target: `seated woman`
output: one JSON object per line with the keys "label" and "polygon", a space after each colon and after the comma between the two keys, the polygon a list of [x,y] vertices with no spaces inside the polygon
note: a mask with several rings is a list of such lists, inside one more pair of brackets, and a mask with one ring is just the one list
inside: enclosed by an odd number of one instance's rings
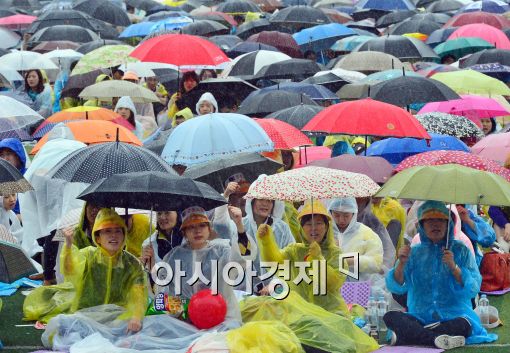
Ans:
{"label": "seated woman", "polygon": [[205,92],[200,98],[197,103],[196,106],[196,110],[198,116],[202,115],[218,112],[218,104],[214,96],[209,92]]}
{"label": "seated woman", "polygon": [[497,339],[496,335],[488,333],[482,326],[480,320],[472,308],[471,299],[480,291],[481,277],[473,255],[463,243],[454,238],[454,223],[449,221],[449,211],[443,203],[435,201],[427,201],[418,208],[418,227],[421,243],[411,247],[405,246],[400,249],[397,264],[386,276],[386,285],[391,292],[400,295],[407,294],[407,302],[408,312],[390,311],[385,314],[384,320],[388,328],[394,332],[391,344],[400,345],[410,345],[433,346],[443,349],[448,349],[474,343],[491,342]]}
{"label": "seated woman", "polygon": [[49,117],[52,113],[52,90],[49,84],[45,84],[43,75],[40,70],[28,70],[25,75],[25,90],[33,102],[34,104],[34,110],[38,112],[42,116],[45,118]]}
{"label": "seated woman", "polygon": [[143,249],[142,252],[141,261],[146,267],[150,264],[151,269],[155,263],[160,261],[174,248],[182,244],[183,239],[183,235],[180,229],[180,224],[177,212],[173,211],[158,211],[156,214],[156,219],[157,223],[156,230],[149,238],[145,239],[142,245]]}
{"label": "seated woman", "polygon": [[73,244],[79,249],[85,248],[89,246],[96,246],[92,235],[96,217],[98,213],[101,208],[100,207],[90,203],[85,203],[80,218],[79,222],[76,226],[74,230]]}

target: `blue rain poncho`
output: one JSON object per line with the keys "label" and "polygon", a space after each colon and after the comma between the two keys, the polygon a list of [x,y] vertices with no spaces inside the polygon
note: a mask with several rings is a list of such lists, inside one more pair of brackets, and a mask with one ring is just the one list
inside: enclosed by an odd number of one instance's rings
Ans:
{"label": "blue rain poncho", "polygon": [[[420,320],[422,324],[426,325],[440,321],[445,321],[463,317],[470,321],[472,328],[472,335],[466,339],[466,344],[474,344],[486,342],[492,342],[497,339],[497,335],[488,333],[482,325],[479,318],[472,308],[471,299],[475,297],[480,290],[481,282],[481,276],[471,251],[461,242],[454,238],[454,224],[450,221],[448,236],[449,249],[454,253],[454,260],[462,272],[463,286],[459,285],[448,267],[442,261],[443,249],[446,245],[446,238],[441,242],[434,244],[426,235],[421,223],[417,224],[421,243],[413,246],[407,263],[404,269],[404,281],[401,286],[394,278],[395,267],[387,273],[386,280],[387,288],[393,293],[401,295],[407,293],[408,313]],[[448,214],[448,210],[443,203],[435,201],[427,201],[418,209],[418,219],[421,219],[424,212],[431,209],[437,209],[444,213]]]}
{"label": "blue rain poncho", "polygon": [[475,253],[475,257],[477,265],[480,266],[483,256],[483,254],[478,246],[479,245],[483,247],[490,247],[496,240],[496,234],[494,230],[483,218],[479,216],[474,214],[471,210],[468,210],[469,216],[473,222],[475,227],[474,229],[467,224],[462,222],[462,230],[468,237],[472,242]]}

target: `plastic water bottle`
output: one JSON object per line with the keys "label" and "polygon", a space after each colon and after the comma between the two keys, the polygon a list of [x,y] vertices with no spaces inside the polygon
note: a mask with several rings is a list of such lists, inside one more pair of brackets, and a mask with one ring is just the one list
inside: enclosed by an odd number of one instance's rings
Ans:
{"label": "plastic water bottle", "polygon": [[489,325],[489,300],[485,294],[482,294],[482,295],[479,301],[479,313],[482,325],[486,326]]}
{"label": "plastic water bottle", "polygon": [[[383,319],[383,318],[387,311],[388,307],[388,306],[384,293],[381,293],[377,301],[377,311],[379,330],[379,339],[383,341],[386,340],[387,334],[387,327]],[[386,342],[382,342],[380,343],[384,343]]]}
{"label": "plastic water bottle", "polygon": [[370,295],[369,300],[367,304],[366,320],[369,324],[371,328],[371,330],[375,330],[378,331],[379,324],[378,322],[377,303],[373,295]]}

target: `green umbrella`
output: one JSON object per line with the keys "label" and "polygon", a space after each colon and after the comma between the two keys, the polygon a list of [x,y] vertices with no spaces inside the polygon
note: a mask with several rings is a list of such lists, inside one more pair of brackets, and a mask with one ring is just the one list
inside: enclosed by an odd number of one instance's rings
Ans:
{"label": "green umbrella", "polygon": [[400,199],[423,200],[433,200],[456,204],[477,204],[503,206],[510,206],[510,183],[500,176],[492,173],[454,164],[447,164],[438,166],[419,166],[407,169],[390,178],[374,197],[392,197]]}
{"label": "green umbrella", "polygon": [[448,72],[442,72],[434,74],[431,78],[439,81],[445,84],[454,90],[456,93],[461,94],[490,95],[492,96],[497,95],[510,95],[510,90],[506,84],[499,80],[489,76],[470,69],[463,70]]}
{"label": "green umbrella", "polygon": [[127,45],[107,45],[96,49],[88,53],[81,58],[70,75],[74,75],[86,73],[99,69],[110,68],[131,62],[135,62],[139,60],[128,56],[134,48]]}
{"label": "green umbrella", "polygon": [[85,99],[98,99],[104,101],[108,101],[115,97],[129,96],[134,103],[145,103],[158,102],[159,100],[155,93],[148,89],[134,83],[122,80],[106,80],[87,87],[79,94],[79,97]]}
{"label": "green umbrella", "polygon": [[448,55],[451,55],[458,59],[468,54],[471,54],[480,51],[484,49],[494,48],[494,46],[488,42],[480,38],[472,37],[463,37],[450,40],[440,44],[433,49],[441,58]]}

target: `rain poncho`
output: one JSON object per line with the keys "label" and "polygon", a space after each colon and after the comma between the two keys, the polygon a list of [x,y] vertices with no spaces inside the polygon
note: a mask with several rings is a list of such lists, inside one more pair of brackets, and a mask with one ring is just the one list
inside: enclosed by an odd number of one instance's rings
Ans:
{"label": "rain poncho", "polygon": [[388,231],[390,233],[389,229],[400,227],[400,233],[395,247],[396,253],[404,243],[404,234],[406,222],[406,213],[404,209],[399,202],[391,198],[387,197],[382,199],[380,203],[376,205],[372,202],[371,209],[373,213],[381,222]]}
{"label": "rain poncho", "polygon": [[144,137],[144,129],[141,123],[136,120],[137,111],[135,106],[132,100],[129,96],[124,96],[120,98],[119,99],[115,107],[114,111],[117,112],[119,108],[126,108],[130,110],[133,114],[135,118],[135,129],[133,132],[139,139],[143,139]]}
{"label": "rain poncho", "polygon": [[177,112],[176,113],[173,117],[172,120],[172,127],[173,127],[177,126],[176,119],[177,116],[182,116],[185,120],[186,121],[192,118],[193,118],[193,114],[190,108],[185,108]]}
{"label": "rain poncho", "polygon": [[[155,262],[161,261],[168,252],[167,248],[170,248],[170,250],[177,246],[181,245],[183,238],[182,233],[175,227],[174,227],[170,236],[170,239],[161,232],[157,230],[148,238],[143,241],[142,247],[152,246],[154,252],[154,256]],[[158,245],[162,242],[166,242],[165,247],[161,247]],[[167,251],[166,253],[163,252]]]}
{"label": "rain poncho", "polygon": [[8,210],[3,207],[3,196],[0,196],[0,224],[4,226],[16,240],[18,244],[21,244],[23,237],[23,229],[19,220],[15,213],[11,210]]}
{"label": "rain poncho", "polygon": [[335,226],[335,232],[338,237],[339,246],[344,253],[355,252],[359,253],[359,280],[364,281],[370,281],[372,285],[383,280],[381,274],[383,258],[383,247],[380,238],[368,227],[357,221],[357,204],[354,198],[333,199],[328,209],[329,212],[335,211],[349,213],[353,214],[351,221],[343,233]]}
{"label": "rain poncho", "polygon": [[[0,149],[6,148],[10,150],[16,154],[20,161],[20,166],[18,169],[22,175],[26,172],[27,155],[25,150],[20,140],[16,138],[6,138],[0,141]],[[16,214],[20,214],[20,206],[18,200],[15,207],[12,211]]]}
{"label": "rain poncho", "polygon": [[[462,286],[457,283],[449,268],[442,261],[443,249],[446,245],[446,238],[435,244],[430,241],[420,223],[417,225],[421,243],[413,246],[407,263],[404,268],[404,281],[402,285],[397,282],[394,277],[394,268],[386,276],[386,287],[393,293],[401,295],[407,293],[408,313],[416,318],[426,325],[440,321],[445,321],[460,317],[468,319],[472,327],[472,335],[465,340],[469,344],[491,342],[497,339],[496,334],[489,334],[482,326],[479,318],[472,308],[471,299],[477,295],[480,289],[481,277],[473,255],[465,245],[454,238],[454,225],[450,221],[448,233],[449,249],[454,253],[454,260],[462,272]],[[423,214],[429,210],[437,210],[448,215],[448,211],[443,203],[435,201],[427,201],[418,209],[418,219],[421,219]]]}
{"label": "rain poncho", "polygon": [[126,246],[126,250],[133,255],[138,258],[141,256],[142,247],[143,241],[150,236],[150,223],[149,219],[146,215],[142,214],[131,214],[132,220],[132,225],[127,234]]}
{"label": "rain poncho", "polygon": [[296,242],[300,242],[301,240],[301,230],[302,232],[301,226],[298,220],[298,213],[296,209],[293,204],[289,202],[285,202],[285,213],[283,219],[288,225]]}
{"label": "rain poncho", "polygon": [[[292,263],[304,261],[310,249],[310,245],[302,232],[302,239],[301,243],[291,244],[283,249],[280,249],[271,228],[269,234],[262,239],[257,232],[257,235],[261,261],[275,261],[282,265],[285,260],[290,260],[290,276],[291,280],[288,283],[291,293],[295,291],[302,297],[309,302],[317,305],[331,312],[335,312],[349,317],[349,315],[347,307],[340,293],[340,289],[345,280],[345,276],[339,271],[340,260],[339,256],[341,252],[339,247],[335,245],[332,221],[324,206],[318,201],[314,201],[313,206],[313,213],[323,215],[327,217],[330,223],[326,235],[320,245],[321,249],[321,259],[325,259],[327,263],[327,295],[321,296],[317,296],[313,295],[313,281],[309,284],[303,281],[298,286],[291,281],[298,276],[300,270]],[[307,214],[311,214],[312,207],[312,203],[306,203],[300,214],[300,218]]]}
{"label": "rain poncho", "polygon": [[198,116],[202,115],[199,109],[202,102],[206,101],[210,103],[214,106],[214,112],[218,112],[218,105],[216,100],[213,95],[209,92],[205,92],[200,98],[197,103],[196,106],[196,112]]}
{"label": "rain poncho", "polygon": [[493,228],[479,216],[474,214],[471,210],[468,210],[469,216],[473,222],[475,227],[474,229],[467,224],[462,222],[462,228],[461,228],[471,241],[473,245],[475,252],[475,257],[477,265],[480,266],[483,256],[481,250],[478,245],[485,247],[490,247],[496,240],[496,234]]}
{"label": "rain poncho", "polygon": [[44,84],[44,88],[42,92],[38,93],[35,92],[30,89],[26,92],[30,97],[34,103],[34,110],[38,112],[39,114],[45,118],[49,117],[52,113],[52,107],[53,101],[52,94],[53,96],[52,90],[49,84]]}
{"label": "rain poncho", "polygon": [[88,221],[86,215],[86,208],[87,204],[85,203],[82,210],[79,221],[74,230],[73,244],[79,249],[85,248],[89,246],[95,246],[92,237],[92,230],[88,224]]}

